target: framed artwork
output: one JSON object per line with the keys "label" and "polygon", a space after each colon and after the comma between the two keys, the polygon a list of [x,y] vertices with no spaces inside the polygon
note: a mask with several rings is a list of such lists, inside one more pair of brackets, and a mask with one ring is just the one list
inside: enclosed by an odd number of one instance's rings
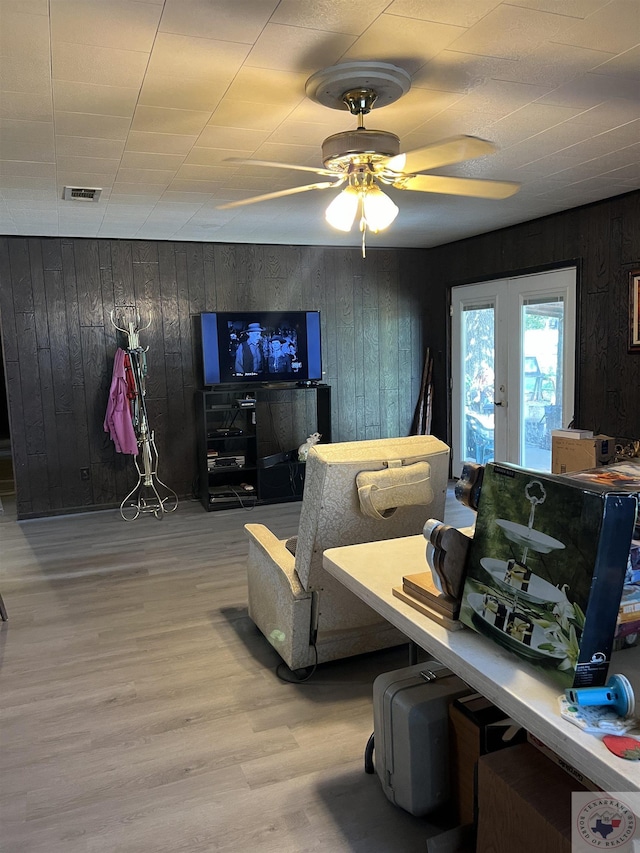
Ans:
{"label": "framed artwork", "polygon": [[629,273],[629,352],[636,352],[640,353],[640,270],[636,270]]}

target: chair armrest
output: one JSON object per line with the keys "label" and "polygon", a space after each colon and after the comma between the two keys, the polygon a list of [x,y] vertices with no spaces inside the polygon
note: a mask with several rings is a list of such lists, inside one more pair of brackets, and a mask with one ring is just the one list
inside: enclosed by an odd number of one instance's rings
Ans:
{"label": "chair armrest", "polygon": [[310,665],[314,658],[311,642],[312,635],[313,595],[302,587],[295,566],[295,559],[286,546],[286,540],[279,540],[266,526],[259,524],[246,524],[245,528],[249,541],[249,552],[247,564],[248,604],[248,615],[292,670]]}
{"label": "chair armrest", "polygon": [[302,586],[295,570],[295,558],[286,546],[287,540],[280,540],[263,524],[245,524],[245,530],[249,539],[249,565],[264,565],[265,573],[271,572],[277,567],[280,582],[284,582],[289,586],[292,596],[296,598],[303,598],[312,596]]}

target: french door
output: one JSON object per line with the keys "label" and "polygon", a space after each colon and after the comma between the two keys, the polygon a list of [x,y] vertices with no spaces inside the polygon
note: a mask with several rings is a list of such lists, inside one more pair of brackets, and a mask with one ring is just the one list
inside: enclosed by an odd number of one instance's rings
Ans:
{"label": "french door", "polygon": [[551,471],[551,430],[565,426],[573,419],[575,352],[576,269],[570,268],[452,288],[451,314],[452,318],[452,474],[458,477],[464,461],[505,461],[542,471]]}

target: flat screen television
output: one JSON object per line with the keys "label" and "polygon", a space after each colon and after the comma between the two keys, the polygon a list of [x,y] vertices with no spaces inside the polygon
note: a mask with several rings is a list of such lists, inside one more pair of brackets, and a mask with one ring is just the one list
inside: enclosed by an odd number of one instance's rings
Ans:
{"label": "flat screen television", "polygon": [[208,312],[200,314],[200,325],[205,386],[232,383],[257,383],[318,381],[322,379],[320,311],[234,311],[230,312]]}

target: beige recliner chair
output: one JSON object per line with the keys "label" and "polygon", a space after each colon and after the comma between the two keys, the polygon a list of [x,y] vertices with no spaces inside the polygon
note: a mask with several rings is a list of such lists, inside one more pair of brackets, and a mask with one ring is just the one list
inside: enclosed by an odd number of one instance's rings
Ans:
{"label": "beige recliner chair", "polygon": [[[280,540],[262,524],[244,525],[250,540],[248,563],[249,616],[292,670],[400,644],[407,639],[326,572],[321,564],[324,550],[345,545],[420,534],[428,518],[443,518],[449,467],[449,446],[430,435],[318,445],[309,450],[298,534],[293,540]],[[398,567],[399,579],[411,567]]]}

